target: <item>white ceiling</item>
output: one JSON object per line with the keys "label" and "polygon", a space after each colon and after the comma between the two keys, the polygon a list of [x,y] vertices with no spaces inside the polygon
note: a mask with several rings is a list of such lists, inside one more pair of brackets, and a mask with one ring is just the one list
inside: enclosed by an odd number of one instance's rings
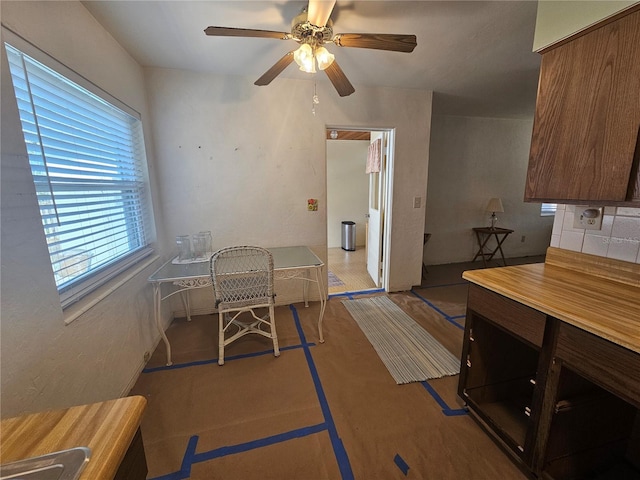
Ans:
{"label": "white ceiling", "polygon": [[[416,34],[417,46],[411,54],[328,45],[343,71],[357,90],[360,85],[434,90],[434,113],[475,116],[529,117],[533,115],[540,59],[532,50],[537,1],[358,1],[338,0],[333,12],[334,33],[373,33]],[[139,1],[88,0],[82,2],[93,15],[142,66],[164,67],[247,77],[241,81],[253,82],[286,53],[298,45],[291,40],[206,36],[203,31],[208,26],[248,28],[290,32],[291,20],[307,5],[304,0],[249,1],[245,0],[223,1]],[[300,72],[293,63],[279,77],[308,79],[310,74]],[[317,81],[329,81],[323,73],[315,74]],[[333,102],[345,101],[336,94]]]}

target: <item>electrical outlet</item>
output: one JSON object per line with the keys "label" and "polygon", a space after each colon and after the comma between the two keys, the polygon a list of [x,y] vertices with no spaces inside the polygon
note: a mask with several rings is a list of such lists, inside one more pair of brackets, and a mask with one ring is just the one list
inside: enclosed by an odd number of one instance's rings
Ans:
{"label": "electrical outlet", "polygon": [[601,230],[602,226],[603,207],[575,206],[574,218],[574,222],[573,226],[574,228],[590,230]]}
{"label": "electrical outlet", "polygon": [[414,197],[413,202],[413,208],[420,208],[421,206],[421,197]]}

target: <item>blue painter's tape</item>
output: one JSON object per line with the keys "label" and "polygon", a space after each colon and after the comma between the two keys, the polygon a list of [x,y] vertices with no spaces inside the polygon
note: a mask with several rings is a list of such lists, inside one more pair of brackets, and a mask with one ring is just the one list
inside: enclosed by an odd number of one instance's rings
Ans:
{"label": "blue painter's tape", "polygon": [[420,382],[427,391],[441,407],[443,412],[445,416],[456,416],[465,415],[468,413],[466,409],[451,409],[438,394],[427,381]]}
{"label": "blue painter's tape", "polygon": [[176,472],[174,472],[150,479],[151,480],[182,480],[190,478],[191,474],[191,465],[195,462],[194,457],[197,444],[199,438],[197,435],[190,438],[186,448],[180,470]]}
{"label": "blue painter's tape", "polygon": [[453,317],[448,315],[428,300],[421,296],[415,291],[411,290],[412,294],[420,299],[426,304],[437,312],[445,318],[449,322],[459,328],[464,330],[464,326],[456,322],[453,318],[462,318],[459,316]]}
{"label": "blue painter's tape", "polygon": [[[304,351],[305,355],[325,421],[341,475],[342,480],[353,480],[354,476],[351,468],[349,459],[343,444],[338,434],[318,373],[309,348],[304,346]],[[302,344],[306,346],[306,338],[303,331],[297,311],[293,305],[289,305],[292,312],[297,330]]]}
{"label": "blue painter's tape", "polygon": [[347,292],[331,294],[330,293],[329,298],[342,297],[346,297],[349,299],[353,299],[354,296],[370,294],[376,293],[380,293],[386,291],[383,289],[370,289],[372,290],[367,290],[351,292]]}
{"label": "blue painter's tape", "polygon": [[207,461],[228,455],[240,453],[267,446],[287,441],[296,438],[300,438],[326,430],[326,425],[324,423],[313,426],[306,427],[275,435],[236,445],[222,447],[209,451],[196,454],[192,457],[194,463]]}
{"label": "blue painter's tape", "polygon": [[403,473],[406,477],[407,476],[409,468],[410,468],[408,465],[402,458],[398,453],[394,458],[394,462]]}
{"label": "blue painter's tape", "polygon": [[[223,447],[205,452],[195,453],[198,440],[198,436],[191,437],[184,455],[180,471],[154,478],[153,480],[183,480],[189,478],[193,464],[270,445],[326,431],[328,432],[340,472],[342,480],[355,480],[346,451],[338,433],[329,408],[311,352],[310,347],[316,345],[312,343],[307,343],[297,311],[294,306],[290,305],[295,324],[301,341],[300,345],[285,348],[281,350],[298,348],[302,348],[305,355],[324,418],[324,423],[298,429],[236,445]],[[217,359],[208,360],[166,367],[160,367],[147,370],[152,371],[180,368],[217,362]],[[227,360],[267,354],[271,354],[272,350],[257,353],[225,358]]]}
{"label": "blue painter's tape", "polygon": [[195,460],[195,453],[197,445],[199,438],[196,434],[189,439],[189,440],[182,463],[180,472],[185,475],[181,478],[188,479],[191,475],[191,466]]}
{"label": "blue painter's tape", "polygon": [[[143,369],[142,373],[151,373],[159,371],[171,370],[211,364],[217,364],[218,358],[210,359],[172,365],[170,366],[162,366],[145,369]],[[225,362],[239,359],[273,354],[273,349],[263,351],[225,357]],[[294,345],[279,348],[282,351],[291,350],[303,348],[303,345]],[[315,346],[315,343],[311,343],[307,346]]]}

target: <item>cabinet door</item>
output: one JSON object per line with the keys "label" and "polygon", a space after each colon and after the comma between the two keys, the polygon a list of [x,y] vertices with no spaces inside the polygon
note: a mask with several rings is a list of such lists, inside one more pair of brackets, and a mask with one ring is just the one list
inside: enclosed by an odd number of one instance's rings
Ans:
{"label": "cabinet door", "polygon": [[640,9],[634,8],[631,13],[543,53],[525,194],[525,201],[623,201],[632,199],[632,185],[636,185],[640,123]]}

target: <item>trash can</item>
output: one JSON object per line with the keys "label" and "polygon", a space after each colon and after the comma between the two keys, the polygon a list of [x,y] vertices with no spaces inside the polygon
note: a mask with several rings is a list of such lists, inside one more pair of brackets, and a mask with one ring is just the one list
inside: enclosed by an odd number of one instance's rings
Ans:
{"label": "trash can", "polygon": [[342,248],[347,251],[355,251],[356,249],[355,245],[356,239],[356,226],[355,222],[351,221],[342,221],[342,228],[341,232]]}

